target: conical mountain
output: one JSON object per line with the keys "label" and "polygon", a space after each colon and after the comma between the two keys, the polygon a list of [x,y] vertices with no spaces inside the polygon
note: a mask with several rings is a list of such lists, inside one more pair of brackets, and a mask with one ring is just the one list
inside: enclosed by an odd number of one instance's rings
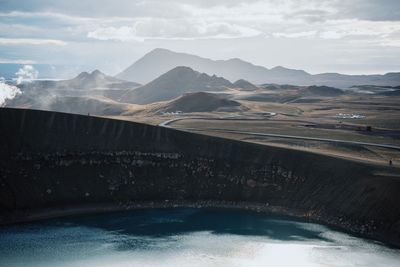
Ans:
{"label": "conical mountain", "polygon": [[241,80],[238,80],[233,84],[235,88],[237,88],[248,91],[253,91],[258,89],[258,87],[251,83],[243,79],[239,79]]}
{"label": "conical mountain", "polygon": [[177,67],[167,72],[151,82],[127,93],[121,98],[121,101],[130,103],[145,104],[173,99],[184,94],[192,92],[211,91],[219,91],[229,87],[233,87],[233,84],[229,81],[221,77],[207,75],[207,74],[198,72],[188,67]]}

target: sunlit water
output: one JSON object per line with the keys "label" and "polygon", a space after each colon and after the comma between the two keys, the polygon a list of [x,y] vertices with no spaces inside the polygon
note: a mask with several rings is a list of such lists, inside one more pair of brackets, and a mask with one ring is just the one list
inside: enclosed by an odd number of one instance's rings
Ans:
{"label": "sunlit water", "polygon": [[145,210],[66,218],[31,224],[0,228],[0,266],[203,266],[285,266],[296,267],[305,266],[309,267],[318,266],[400,266],[400,250],[391,249],[377,243],[350,236],[320,225],[300,222],[251,212],[215,209],[180,209]]}

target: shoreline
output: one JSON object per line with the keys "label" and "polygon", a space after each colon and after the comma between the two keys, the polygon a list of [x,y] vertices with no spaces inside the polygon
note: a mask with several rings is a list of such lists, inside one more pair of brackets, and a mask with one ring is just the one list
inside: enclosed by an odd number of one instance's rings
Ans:
{"label": "shoreline", "polygon": [[272,206],[265,203],[249,202],[219,201],[195,201],[173,200],[167,200],[163,201],[139,201],[124,203],[102,203],[72,206],[67,206],[59,208],[52,208],[36,210],[23,210],[16,212],[0,215],[0,227],[3,227],[27,223],[31,223],[53,219],[75,216],[130,211],[145,209],[191,208],[199,209],[206,208],[244,210],[286,217],[304,222],[320,224],[353,236],[369,240],[369,241],[382,243],[385,246],[396,249],[400,249],[400,241],[395,238],[391,238],[385,234],[373,233],[363,233],[355,227],[347,227],[340,222],[336,222],[331,218],[324,218],[321,216],[315,216],[311,215],[306,211],[290,209],[279,206]]}

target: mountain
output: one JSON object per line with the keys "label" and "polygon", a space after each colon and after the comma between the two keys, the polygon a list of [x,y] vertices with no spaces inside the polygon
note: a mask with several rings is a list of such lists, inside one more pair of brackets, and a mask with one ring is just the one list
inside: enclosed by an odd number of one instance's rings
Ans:
{"label": "mountain", "polygon": [[261,66],[257,66],[237,58],[226,60],[213,60],[189,54],[175,52],[165,49],[157,48],[148,53],[115,77],[130,81],[134,81],[142,83],[146,83],[152,80],[171,69],[180,66],[186,66],[192,68],[197,71],[206,73],[210,75],[216,75],[224,77],[231,81],[242,79],[248,80],[249,82],[257,84],[267,83],[300,85],[304,86],[321,85],[343,88],[347,88],[354,85],[365,84],[388,86],[396,86],[400,85],[400,73],[390,73],[383,75],[347,75],[335,73],[326,73],[313,75],[301,70],[289,69],[280,66],[270,69]]}
{"label": "mountain", "polygon": [[134,88],[140,86],[140,84],[134,82],[130,82],[115,78],[107,75],[98,70],[96,70],[90,73],[86,72],[81,73],[73,79],[56,81],[50,80],[38,80],[31,82],[27,83],[23,83],[18,87],[23,88],[29,88],[58,89],[79,89],[77,90],[86,89],[84,90],[93,89],[127,89]]}
{"label": "mountain", "polygon": [[90,73],[86,72],[81,73],[76,77],[69,80],[57,81],[57,87],[63,87],[73,89],[85,89],[106,88],[116,88],[123,89],[132,88],[140,86],[140,84],[133,82],[129,82],[109,76],[105,74],[98,70],[96,70]]}
{"label": "mountain", "polygon": [[218,94],[213,93],[201,92],[197,92],[193,93],[189,93],[179,97],[164,104],[157,110],[160,112],[177,112],[179,111],[187,113],[192,112],[200,112],[223,111],[227,111],[238,110],[241,105],[239,102],[232,100],[227,99],[226,97]]}
{"label": "mountain", "polygon": [[251,83],[243,79],[239,79],[241,80],[238,80],[233,84],[235,88],[244,89],[242,90],[250,91],[257,90],[258,88],[258,87]]}
{"label": "mountain", "polygon": [[38,80],[30,82],[25,82],[18,85],[21,93],[11,100],[6,101],[6,107],[28,108],[86,114],[88,113],[100,115],[114,115],[122,113],[127,110],[132,110],[132,105],[124,103],[118,103],[119,98],[128,91],[132,90],[140,85],[136,83],[124,81],[107,75],[97,70],[90,73],[83,72],[73,79],[57,81],[49,80]]}
{"label": "mountain", "polygon": [[80,73],[78,76],[72,79],[58,82],[59,85],[63,85],[66,87],[77,89],[81,89],[100,88],[106,87],[111,84],[121,83],[122,81],[119,79],[113,78],[115,77],[108,76],[98,70],[96,70],[91,73],[85,72]]}
{"label": "mountain", "polygon": [[231,82],[221,77],[207,75],[207,74],[198,72],[188,67],[176,67],[149,83],[136,89],[129,91],[121,97],[121,102],[140,104],[146,104],[161,101],[170,100],[182,95],[190,92],[211,91],[220,91],[233,86]]}
{"label": "mountain", "polygon": [[299,91],[304,95],[330,97],[339,96],[345,93],[344,92],[344,91],[340,89],[332,87],[324,86],[309,86]]}
{"label": "mountain", "polygon": [[[117,78],[144,83],[148,82],[168,71],[178,66],[186,66],[192,68],[197,71],[206,73],[210,75],[216,75],[224,77],[229,80],[234,81],[242,78],[246,78],[252,81],[259,76],[263,74],[265,68],[248,63],[239,59],[221,60],[212,60],[189,54],[175,52],[165,49],[157,48],[147,54],[116,76]],[[253,79],[249,79],[245,76],[251,76]]]}

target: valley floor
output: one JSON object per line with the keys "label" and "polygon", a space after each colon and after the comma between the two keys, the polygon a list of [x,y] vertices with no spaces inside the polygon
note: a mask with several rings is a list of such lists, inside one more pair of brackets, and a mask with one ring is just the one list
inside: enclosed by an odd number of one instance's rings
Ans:
{"label": "valley floor", "polygon": [[[245,141],[314,152],[383,165],[390,165],[390,160],[393,167],[400,167],[400,109],[398,105],[400,97],[388,97],[365,95],[346,95],[341,97],[320,99],[312,103],[276,103],[239,100],[246,110],[229,112],[206,112],[171,114],[150,114],[143,113],[131,116],[111,116],[116,119],[139,121],[155,125],[163,124],[165,126],[193,132]],[[315,138],[318,140],[309,140],[294,138],[281,138],[277,136],[262,136],[262,134],[281,135],[287,135],[308,138]],[[327,139],[344,141],[346,142],[326,142],[317,139]],[[376,146],[358,144],[358,142],[376,144]],[[384,146],[393,146],[389,148]]]}

